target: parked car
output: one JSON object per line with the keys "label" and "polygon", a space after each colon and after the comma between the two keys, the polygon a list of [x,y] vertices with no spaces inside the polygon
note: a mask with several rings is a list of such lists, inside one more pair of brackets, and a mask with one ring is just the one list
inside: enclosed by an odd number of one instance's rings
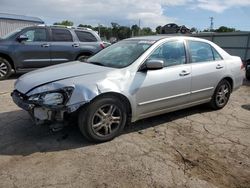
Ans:
{"label": "parked car", "polygon": [[186,33],[190,33],[190,29],[188,29],[185,25],[179,26],[177,24],[173,23],[170,23],[166,25],[161,28],[161,34],[171,34],[180,33],[184,34]]}
{"label": "parked car", "polygon": [[56,26],[33,26],[31,27],[27,27],[16,31],[0,39],[0,80],[8,78],[14,69],[14,72],[25,72],[39,68],[48,66],[67,62],[75,60],[83,60],[91,56],[99,51],[104,48],[104,46],[100,38],[96,32],[90,29],[84,28],[80,28]]}
{"label": "parked car", "polygon": [[227,103],[231,93],[242,85],[244,71],[243,71],[241,59],[235,56],[231,56],[217,45],[207,40],[189,37],[180,37],[150,36],[127,39],[114,44],[98,53],[87,60],[87,63],[72,62],[57,66],[49,67],[25,74],[16,81],[12,97],[16,104],[30,113],[37,123],[50,122],[63,122],[69,120],[70,117],[77,114],[79,127],[83,135],[90,140],[98,142],[108,141],[121,133],[126,123],[161,114],[205,103],[209,103],[214,109],[222,109]]}

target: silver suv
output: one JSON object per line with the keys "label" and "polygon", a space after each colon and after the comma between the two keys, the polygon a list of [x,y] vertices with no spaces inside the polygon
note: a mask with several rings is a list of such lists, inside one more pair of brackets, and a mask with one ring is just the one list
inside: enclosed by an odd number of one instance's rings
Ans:
{"label": "silver suv", "polygon": [[15,89],[12,95],[14,102],[19,106],[29,112],[37,123],[50,122],[63,122],[69,119],[75,113],[78,117],[78,121],[79,127],[83,135],[90,140],[99,142],[109,140],[120,134],[126,123],[130,121],[134,122],[141,119],[205,103],[209,103],[214,109],[221,109],[226,105],[232,92],[241,86],[243,79],[244,72],[241,60],[239,57],[232,56],[212,42],[202,39],[187,37],[179,37],[152,36],[146,37],[127,39],[112,45],[88,59],[87,63],[72,62],[59,66],[54,66],[38,70],[24,75],[17,80],[15,84]]}
{"label": "silver suv", "polygon": [[25,72],[39,68],[71,61],[78,60],[82,61],[93,55],[103,49],[104,45],[96,32],[90,29],[86,28],[58,26],[35,26],[33,27],[28,27],[15,31],[0,39],[0,80],[8,78],[12,72]]}

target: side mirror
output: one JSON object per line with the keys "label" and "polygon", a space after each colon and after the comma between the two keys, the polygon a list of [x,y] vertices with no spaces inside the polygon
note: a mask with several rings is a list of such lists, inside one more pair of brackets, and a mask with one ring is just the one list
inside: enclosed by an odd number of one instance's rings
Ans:
{"label": "side mirror", "polygon": [[152,59],[150,59],[146,61],[144,69],[151,70],[155,70],[162,69],[164,66],[164,61],[162,60]]}
{"label": "side mirror", "polygon": [[29,39],[26,35],[20,35],[17,39],[19,42],[26,41]]}

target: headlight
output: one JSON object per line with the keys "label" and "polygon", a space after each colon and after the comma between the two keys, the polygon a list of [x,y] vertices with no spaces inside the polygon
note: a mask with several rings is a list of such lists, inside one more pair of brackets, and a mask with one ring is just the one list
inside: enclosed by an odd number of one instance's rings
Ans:
{"label": "headlight", "polygon": [[38,104],[40,105],[55,106],[61,105],[66,103],[69,99],[71,95],[74,88],[72,87],[67,87],[59,90],[46,92],[39,94],[37,94],[30,96],[28,100]]}
{"label": "headlight", "polygon": [[64,98],[63,94],[59,93],[50,93],[46,94],[41,97],[44,105],[58,105],[63,104],[64,100]]}

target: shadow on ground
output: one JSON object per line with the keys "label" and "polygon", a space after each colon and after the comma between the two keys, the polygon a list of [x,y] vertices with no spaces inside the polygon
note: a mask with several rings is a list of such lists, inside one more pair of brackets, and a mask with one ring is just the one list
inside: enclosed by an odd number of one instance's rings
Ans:
{"label": "shadow on ground", "polygon": [[[0,113],[0,155],[29,155],[33,153],[40,152],[49,152],[65,150],[83,147],[95,144],[93,144],[84,139],[79,130],[77,125],[73,124],[69,126],[58,132],[52,132],[48,126],[35,126],[25,111],[20,110],[4,113]],[[194,114],[206,112],[210,109],[203,105],[203,106],[194,107],[188,109],[162,115],[151,118],[145,119],[132,124],[128,125],[123,132],[123,134],[126,134],[139,131],[165,123]]]}

